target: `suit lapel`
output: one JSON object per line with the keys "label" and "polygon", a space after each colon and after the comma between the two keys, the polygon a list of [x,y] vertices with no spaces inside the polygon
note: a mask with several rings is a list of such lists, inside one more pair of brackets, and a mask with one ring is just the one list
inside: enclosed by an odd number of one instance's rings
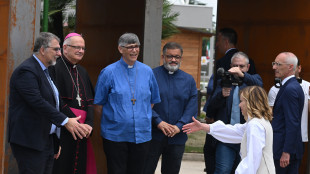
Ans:
{"label": "suit lapel", "polygon": [[48,86],[48,90],[49,90],[53,97],[53,100],[56,104],[55,96],[54,98],[54,93],[52,87],[45,74],[45,73],[37,60],[32,56],[32,60],[34,63],[36,70],[37,70],[42,82],[43,84],[44,82],[44,86]]}
{"label": "suit lapel", "polygon": [[274,105],[275,107],[277,103],[279,98],[280,98],[283,93],[284,90],[287,85],[295,79],[295,77],[290,78],[281,88],[280,86],[280,89],[276,97]]}

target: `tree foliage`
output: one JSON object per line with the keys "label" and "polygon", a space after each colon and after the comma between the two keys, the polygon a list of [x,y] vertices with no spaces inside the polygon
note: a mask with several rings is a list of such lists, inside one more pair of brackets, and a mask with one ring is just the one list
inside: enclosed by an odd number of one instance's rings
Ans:
{"label": "tree foliage", "polygon": [[64,11],[66,7],[68,7],[71,2],[75,0],[49,0],[49,10],[48,14],[49,18],[48,20],[49,22],[48,27],[48,31],[56,35],[62,40],[64,39],[63,28],[64,15],[63,12]]}
{"label": "tree foliage", "polygon": [[169,37],[180,32],[176,26],[172,23],[176,21],[178,16],[179,16],[179,13],[171,11],[172,4],[169,3],[168,0],[164,0],[163,3],[162,21],[162,39],[168,38]]}

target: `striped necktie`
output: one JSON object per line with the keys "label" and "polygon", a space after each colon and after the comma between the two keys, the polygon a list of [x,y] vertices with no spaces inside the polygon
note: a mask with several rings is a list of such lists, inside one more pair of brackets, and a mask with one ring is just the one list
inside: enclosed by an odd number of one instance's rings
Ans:
{"label": "striped necktie", "polygon": [[[48,69],[45,69],[44,71],[47,78],[53,91],[53,95],[55,99],[56,103],[56,106],[55,106],[58,111],[59,111],[59,102],[58,91],[51,78],[49,74]],[[56,132],[56,136],[57,135],[59,139],[60,137],[60,128],[58,127],[55,126],[57,125],[52,124],[52,128],[50,129],[52,129],[51,133],[54,133],[53,128]]]}
{"label": "striped necktie", "polygon": [[57,90],[57,89],[52,80],[49,74],[48,69],[45,69],[44,71],[47,78],[50,84],[53,91],[53,95],[55,99],[56,103],[56,106],[55,106],[58,111],[59,111],[59,99],[57,94],[59,93],[55,91]]}

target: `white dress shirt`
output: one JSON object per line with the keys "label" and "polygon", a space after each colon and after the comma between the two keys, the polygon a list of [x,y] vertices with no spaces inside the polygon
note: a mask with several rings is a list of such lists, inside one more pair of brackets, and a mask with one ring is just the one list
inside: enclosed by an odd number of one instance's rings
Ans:
{"label": "white dress shirt", "polygon": [[210,125],[210,134],[218,140],[225,143],[232,143],[237,144],[241,143],[245,131],[247,131],[247,156],[241,160],[235,172],[237,174],[255,174],[258,169],[259,168],[262,156],[262,151],[265,146],[265,130],[263,126],[257,121],[255,119],[251,121],[248,119],[247,123],[242,124],[228,125],[230,124],[225,125],[222,121],[218,121]]}

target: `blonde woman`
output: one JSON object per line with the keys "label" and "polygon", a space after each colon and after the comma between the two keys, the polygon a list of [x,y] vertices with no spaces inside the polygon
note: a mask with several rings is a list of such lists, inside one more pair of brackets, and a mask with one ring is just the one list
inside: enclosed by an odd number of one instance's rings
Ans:
{"label": "blonde woman", "polygon": [[194,122],[184,125],[182,130],[187,134],[201,130],[204,130],[220,141],[227,143],[241,143],[241,147],[240,154],[242,159],[235,172],[237,174],[275,174],[275,170],[272,150],[273,140],[273,131],[270,122],[272,119],[272,113],[271,109],[268,105],[268,98],[264,89],[258,86],[249,86],[240,91],[240,102],[239,106],[246,121],[244,124],[226,125],[221,121],[218,121],[212,124],[201,123],[194,118],[192,118]]}

